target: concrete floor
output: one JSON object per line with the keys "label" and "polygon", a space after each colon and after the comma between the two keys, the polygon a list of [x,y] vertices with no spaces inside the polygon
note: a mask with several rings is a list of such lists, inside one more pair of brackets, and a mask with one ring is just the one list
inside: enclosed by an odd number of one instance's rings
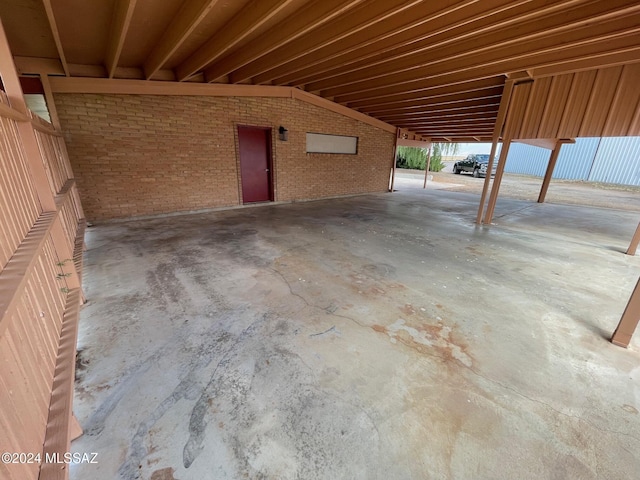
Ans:
{"label": "concrete floor", "polygon": [[395,193],[216,212],[97,226],[88,230],[85,269],[86,304],[81,315],[75,412],[86,433],[72,444],[74,452],[99,452],[98,465],[73,465],[70,479],[382,479],[640,479],[640,334],[627,351],[607,343],[640,273],[640,257],[622,255],[638,223],[638,213],[500,199],[493,227],[474,227],[478,195],[441,190],[409,189]]}

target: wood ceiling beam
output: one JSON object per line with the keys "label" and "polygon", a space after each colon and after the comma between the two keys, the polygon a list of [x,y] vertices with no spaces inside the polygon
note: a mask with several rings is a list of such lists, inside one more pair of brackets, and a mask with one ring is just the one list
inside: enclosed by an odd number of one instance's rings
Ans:
{"label": "wood ceiling beam", "polygon": [[483,137],[467,136],[465,137],[453,137],[450,139],[442,137],[441,138],[433,139],[434,142],[440,142],[461,143],[476,143],[474,142],[483,143],[492,143],[492,137]]}
{"label": "wood ceiling beam", "polygon": [[467,122],[462,121],[448,122],[411,121],[398,121],[393,123],[405,126],[409,126],[412,128],[416,128],[419,126],[427,127],[433,129],[442,129],[451,130],[460,128],[461,129],[481,129],[488,128],[493,129],[495,122],[495,118],[494,120],[484,121],[471,120]]}
{"label": "wood ceiling beam", "polygon": [[441,119],[432,121],[428,120],[420,120],[416,119],[412,120],[398,120],[392,123],[406,125],[424,125],[433,128],[437,127],[448,128],[454,128],[489,127],[494,128],[496,117],[491,118],[480,118],[464,120],[466,119],[458,119],[450,121],[445,119]]}
{"label": "wood ceiling beam", "polygon": [[[332,43],[291,61],[258,75],[253,78],[254,83],[260,84],[270,82],[287,84],[310,74],[317,74],[335,67],[336,58],[339,57],[339,64],[343,66],[347,64],[347,54],[352,58],[359,58],[364,54],[368,56],[374,56],[385,51],[381,44],[388,45],[387,50],[401,45],[405,45],[416,41],[416,37],[429,35],[433,29],[432,22],[437,21],[443,23],[452,22],[451,15],[462,18],[472,16],[474,11],[467,11],[466,6],[478,11],[477,0],[448,0],[444,2],[433,2],[417,4],[406,10],[403,15],[389,17],[377,29],[367,29],[356,35],[351,35],[336,43]],[[504,3],[504,0],[485,0],[487,4]],[[491,10],[482,8],[483,14],[488,14]],[[529,0],[517,0],[521,3]],[[463,9],[465,13],[458,13]],[[290,75],[295,71],[297,75]],[[328,61],[330,66],[325,65]],[[277,78],[283,76],[287,78]]]}
{"label": "wood ceiling beam", "polygon": [[476,135],[481,135],[487,133],[490,135],[494,128],[494,124],[473,124],[461,126],[459,125],[438,125],[398,122],[395,124],[403,128],[408,128],[414,131],[424,134],[428,131],[430,136],[452,135],[450,134],[460,133]]}
{"label": "wood ceiling beam", "polygon": [[416,4],[420,3],[420,0],[387,0],[383,1],[370,1],[346,13],[338,19],[312,31],[287,45],[276,50],[237,70],[229,75],[231,83],[238,83],[256,76],[263,72],[297,58],[308,55],[326,45],[340,41],[349,36],[362,31],[388,19],[394,15],[402,15],[407,9]]}
{"label": "wood ceiling beam", "polygon": [[456,122],[460,120],[483,120],[490,119],[494,120],[499,109],[495,108],[487,112],[464,113],[453,113],[430,115],[376,115],[376,118],[391,123],[402,121],[411,121],[416,120],[428,122],[447,121],[452,122]]}
{"label": "wood ceiling beam", "polygon": [[335,102],[344,104],[352,108],[356,108],[360,105],[381,105],[394,103],[399,99],[406,99],[410,102],[412,98],[428,96],[437,91],[447,91],[451,93],[464,89],[467,84],[485,80],[493,81],[498,78],[504,79],[504,76],[486,74],[487,68],[482,71],[466,72],[460,73],[456,72],[449,74],[440,75],[436,77],[417,80],[406,84],[394,85],[361,92],[356,90],[333,98]]}
{"label": "wood ceiling beam", "polygon": [[492,97],[490,102],[483,98],[466,101],[425,105],[412,105],[414,106],[395,109],[389,108],[370,111],[361,111],[370,115],[379,116],[418,115],[431,114],[445,114],[451,112],[462,112],[466,111],[470,113],[476,112],[496,111],[500,103],[501,96]]}
{"label": "wood ceiling beam", "polygon": [[368,101],[353,102],[348,105],[352,108],[363,109],[369,109],[381,107],[385,107],[391,105],[401,107],[419,104],[424,104],[463,100],[496,95],[501,95],[504,87],[504,75],[494,77],[484,78],[464,83],[444,84],[412,92],[389,95],[383,99],[376,99]]}
{"label": "wood ceiling beam", "polygon": [[454,136],[458,135],[481,136],[490,136],[493,131],[493,125],[473,127],[473,126],[462,127],[454,126],[446,126],[414,125],[404,126],[403,124],[399,124],[400,128],[408,128],[422,135],[427,135],[432,137],[437,136]]}
{"label": "wood ceiling beam", "polygon": [[[515,21],[521,21],[562,9],[567,5],[574,4],[583,0],[566,0],[562,2],[549,2],[544,0],[504,2],[499,0],[481,1],[467,8],[429,23],[425,31],[409,31],[377,43],[368,48],[345,53],[338,58],[334,55],[310,67],[301,62],[311,61],[307,55],[291,68],[294,74],[276,77],[273,83],[299,85],[323,80],[381,63],[389,59],[410,56],[429,49],[461,41],[468,37],[491,34],[492,31]],[[266,78],[261,75],[254,79],[256,83],[261,83]]]}
{"label": "wood ceiling beam", "polygon": [[[450,131],[438,131],[424,130],[420,130],[415,132],[417,133],[432,138],[432,142],[434,138],[443,138],[447,139],[462,138],[485,137],[490,137],[491,134],[490,131]],[[446,140],[449,141],[454,142],[454,140]]]}
{"label": "wood ceiling beam", "polygon": [[201,23],[211,10],[220,0],[191,0],[184,3],[172,21],[168,26],[148,56],[143,66],[146,79],[150,79],[171,57]]}
{"label": "wood ceiling beam", "polygon": [[[412,130],[420,135],[432,138],[435,137],[445,137],[476,136],[491,136],[492,128],[473,129],[465,130],[433,129],[409,126]],[[398,126],[402,128],[402,125]]]}
{"label": "wood ceiling beam", "polygon": [[492,127],[486,128],[471,128],[466,130],[452,129],[439,129],[417,126],[405,126],[399,123],[399,127],[404,128],[408,128],[421,135],[431,137],[441,137],[464,136],[490,136],[492,131]]}
{"label": "wood ceiling beam", "polygon": [[62,67],[65,75],[69,77],[69,71],[67,62],[62,44],[53,9],[51,0],[43,0],[43,3],[50,28]]}
{"label": "wood ceiling beam", "polygon": [[435,126],[439,126],[451,128],[457,126],[457,127],[480,126],[491,126],[495,125],[496,115],[491,116],[471,118],[460,117],[449,119],[444,118],[428,119],[419,118],[397,119],[383,119],[383,117],[375,117],[384,122],[395,125],[399,124],[406,125],[421,125],[433,127]]}
{"label": "wood ceiling beam", "polygon": [[452,143],[491,143],[493,138],[489,137],[464,136],[464,137],[448,137],[440,137],[431,139],[434,142],[443,143],[447,142]]}
{"label": "wood ceiling beam", "polygon": [[[542,0],[511,2],[506,3],[498,0],[480,2],[466,9],[430,23],[426,32],[408,32],[399,36],[406,42],[397,44],[388,41],[378,42],[369,49],[348,53],[335,60],[324,61],[310,68],[302,64],[294,77],[276,78],[273,83],[301,85],[328,79],[385,62],[391,59],[413,56],[421,52],[461,41],[476,36],[492,36],[494,31],[515,22],[521,22],[559,10],[583,0],[566,0],[562,2],[550,2]],[[257,84],[263,77],[259,76],[255,79]]]}
{"label": "wood ceiling beam", "polygon": [[426,105],[417,104],[410,107],[394,108],[379,108],[373,111],[365,110],[361,109],[357,111],[374,116],[381,115],[412,115],[417,114],[440,113],[454,112],[473,111],[482,107],[489,109],[495,109],[500,101],[500,95],[489,100],[480,98],[476,101],[462,102],[457,102],[454,104],[424,104]]}
{"label": "wood ceiling beam", "polygon": [[[374,79],[384,80],[388,76],[407,78],[415,78],[417,71],[442,63],[455,64],[473,63],[475,57],[481,55],[492,60],[522,55],[532,51],[556,48],[561,48],[566,44],[593,38],[600,34],[611,34],[617,30],[633,26],[633,21],[637,25],[637,17],[628,14],[637,13],[640,8],[636,0],[612,0],[607,2],[595,1],[588,5],[581,5],[579,9],[573,9],[548,16],[543,20],[538,18],[524,22],[519,21],[497,32],[490,34],[473,36],[473,41],[460,41],[451,43],[450,37],[445,39],[449,45],[435,48],[430,47],[418,54],[414,53],[397,58],[387,59],[375,65],[363,65],[360,71],[342,74],[326,80],[306,84],[307,91],[319,91],[330,90],[338,86],[344,86]],[[596,20],[598,25],[592,25]]]}
{"label": "wood ceiling beam", "polygon": [[[96,65],[76,64],[68,63],[69,72],[71,77],[106,78],[108,75],[105,65]],[[132,67],[116,67],[112,79],[137,79],[141,80],[146,78],[142,68]],[[151,79],[161,81],[176,81],[173,70],[158,70]],[[46,73],[50,75],[60,75],[60,71],[48,71],[41,73]],[[31,63],[32,62],[27,62],[27,66]]]}
{"label": "wood ceiling beam", "polygon": [[25,74],[34,74],[57,75],[66,75],[60,60],[56,59],[33,57],[14,56],[14,61],[18,74],[22,75]]}
{"label": "wood ceiling beam", "polygon": [[432,138],[437,137],[445,137],[450,138],[466,136],[471,137],[478,136],[482,137],[491,135],[492,129],[481,129],[459,130],[437,130],[425,128],[415,127],[409,127],[415,132],[420,135],[425,136]]}
{"label": "wood ceiling beam", "polygon": [[[505,56],[493,58],[490,52],[485,55],[477,55],[473,64],[466,64],[458,67],[444,62],[437,68],[424,69],[415,72],[414,76],[396,76],[363,82],[321,92],[323,96],[332,96],[339,104],[384,97],[391,94],[414,91],[432,86],[467,81],[494,76],[501,73],[525,69],[534,69],[541,66],[575,60],[590,56],[616,53],[640,46],[639,26],[633,17],[627,21],[634,26],[618,30],[608,35],[599,35],[594,39],[581,40],[565,44],[559,47],[530,51],[514,57]],[[591,26],[591,30],[599,29],[601,25]],[[422,77],[426,79],[414,80]]]}
{"label": "wood ceiling beam", "polygon": [[241,9],[237,14],[199,48],[176,68],[176,75],[178,80],[182,81],[193,75],[239,44],[294,0],[253,0],[250,4]]}
{"label": "wood ceiling beam", "polygon": [[595,68],[604,68],[640,62],[640,47],[626,49],[620,52],[590,55],[586,55],[579,59],[537,67],[530,70],[531,77],[537,78],[555,75],[563,73],[574,73],[582,71],[591,70]]}
{"label": "wood ceiling beam", "polygon": [[205,77],[211,81],[228,74],[296,39],[308,33],[312,30],[343,14],[365,0],[321,0],[312,3],[290,17],[283,24],[279,24],[250,42],[241,49],[220,59],[205,70]]}
{"label": "wood ceiling beam", "polygon": [[111,24],[111,30],[105,58],[105,66],[108,74],[108,78],[113,78],[117,66],[130,24],[137,0],[117,0],[114,7],[114,11]]}
{"label": "wood ceiling beam", "polygon": [[[81,93],[127,95],[169,95],[239,97],[260,97],[293,98],[292,87],[240,85],[216,84],[185,82],[173,82],[120,79],[65,77],[51,77],[50,82],[53,93]],[[364,114],[358,113],[358,117],[364,117]],[[308,97],[316,97],[311,94],[307,94]],[[318,99],[323,102],[328,102],[324,99]],[[337,106],[343,109],[347,109],[342,106]]]}

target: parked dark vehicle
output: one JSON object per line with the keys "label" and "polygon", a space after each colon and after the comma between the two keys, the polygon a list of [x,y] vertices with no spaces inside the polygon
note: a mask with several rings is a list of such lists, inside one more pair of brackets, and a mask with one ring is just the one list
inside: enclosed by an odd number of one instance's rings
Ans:
{"label": "parked dark vehicle", "polygon": [[[453,166],[453,174],[459,174],[463,172],[467,172],[472,173],[474,177],[485,177],[489,160],[489,154],[469,154],[466,159],[456,162]],[[494,163],[494,174],[495,172],[495,161]]]}

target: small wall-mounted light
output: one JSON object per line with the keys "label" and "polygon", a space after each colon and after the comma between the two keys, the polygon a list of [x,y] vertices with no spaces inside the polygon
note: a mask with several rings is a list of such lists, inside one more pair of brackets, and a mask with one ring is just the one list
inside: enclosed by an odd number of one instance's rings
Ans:
{"label": "small wall-mounted light", "polygon": [[288,131],[285,127],[281,126],[280,126],[278,130],[279,136],[279,140],[284,141],[288,141]]}

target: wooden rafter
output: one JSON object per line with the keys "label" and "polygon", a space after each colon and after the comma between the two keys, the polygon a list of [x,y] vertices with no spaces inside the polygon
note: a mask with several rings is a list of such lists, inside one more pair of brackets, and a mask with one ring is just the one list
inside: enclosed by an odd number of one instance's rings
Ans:
{"label": "wooden rafter", "polygon": [[485,118],[490,117],[496,113],[500,103],[489,106],[482,106],[466,108],[458,108],[443,110],[415,112],[389,113],[381,113],[375,116],[378,118],[390,120],[399,120],[422,119],[427,120],[442,119],[455,120],[458,118]]}
{"label": "wooden rafter", "polygon": [[437,103],[441,102],[463,100],[488,96],[501,95],[505,79],[503,75],[500,76],[485,78],[468,82],[459,83],[457,82],[447,85],[437,85],[403,93],[395,94],[390,94],[381,99],[377,99],[361,101],[354,101],[349,103],[350,108],[367,109],[390,106],[403,106],[419,104]]}
{"label": "wooden rafter", "polygon": [[69,76],[69,70],[61,40],[57,24],[53,10],[52,4],[51,0],[43,0],[43,4],[45,9],[47,18],[51,32],[53,36],[63,70],[66,76]]}
{"label": "wooden rafter", "polygon": [[[307,85],[307,91],[323,91],[326,95],[337,96],[352,90],[362,91],[364,87],[371,90],[381,86],[406,83],[426,75],[433,76],[446,73],[466,71],[484,66],[501,65],[502,72],[520,70],[527,67],[531,68],[550,61],[565,61],[577,58],[591,48],[579,48],[589,44],[607,42],[612,38],[619,37],[626,32],[631,36],[636,36],[638,31],[638,19],[632,15],[601,22],[596,25],[584,25],[569,30],[565,27],[558,28],[555,33],[545,33],[544,37],[537,34],[530,37],[519,37],[517,31],[509,32],[515,36],[501,44],[496,44],[491,40],[478,48],[467,46],[463,51],[460,45],[454,45],[433,51],[428,56],[394,60],[355,74],[348,74],[332,79],[332,83],[320,82]],[[636,9],[640,9],[640,5],[636,5]]]}
{"label": "wooden rafter", "polygon": [[[474,10],[470,12],[466,9],[460,12],[455,12],[459,18],[446,17],[430,23],[428,30],[419,36],[419,40],[397,46],[389,50],[386,45],[376,45],[376,51],[389,52],[385,55],[373,55],[360,51],[361,58],[356,58],[352,55],[340,57],[339,69],[334,63],[332,69],[321,74],[315,73],[310,77],[317,82],[365,69],[369,70],[377,64],[382,70],[387,63],[393,60],[394,64],[390,71],[397,71],[408,62],[412,66],[419,65],[424,58],[438,58],[437,49],[449,47],[442,58],[451,57],[463,40],[473,39],[470,45],[465,43],[467,49],[478,49],[478,43],[497,43],[500,35],[508,35],[511,29],[510,24],[516,22],[517,25],[530,24],[539,30],[539,18],[564,6],[576,3],[576,0],[567,0],[550,4],[541,0],[534,0],[539,7],[530,12],[531,2],[509,2],[507,9],[503,2],[481,2],[473,6]],[[299,78],[296,82],[305,84],[310,83],[310,78]],[[320,71],[327,70],[315,65]],[[317,88],[314,86],[309,86],[310,90]],[[321,85],[317,89],[327,88]],[[470,14],[471,18],[466,17]]]}
{"label": "wooden rafter", "polygon": [[487,74],[487,68],[482,71],[470,72],[463,76],[455,73],[442,75],[434,78],[419,79],[406,84],[389,86],[361,92],[356,91],[333,97],[336,102],[346,104],[353,108],[357,108],[361,105],[378,105],[431,96],[433,92],[440,91],[454,93],[465,89],[464,85],[460,85],[484,80],[489,81],[494,81],[498,79],[503,82],[505,78]]}
{"label": "wooden rafter", "polygon": [[[494,58],[491,53],[474,57],[469,64],[462,64],[458,68],[443,61],[437,66],[416,70],[327,90],[322,92],[322,96],[331,96],[341,103],[384,97],[391,94],[415,91],[444,84],[474,80],[497,75],[503,72],[518,70],[530,64],[533,68],[549,64],[571,61],[585,56],[589,52],[593,55],[615,53],[637,47],[640,29],[636,18],[630,17],[622,21],[628,23],[627,28],[621,30],[604,23],[584,29],[583,35],[588,30],[612,29],[608,35],[602,34],[582,40],[568,41],[563,48],[551,47],[544,50],[536,50],[536,45],[530,45],[527,51],[513,57],[498,56]],[[597,59],[591,68],[598,68]]]}
{"label": "wooden rafter", "polygon": [[[532,2],[522,1],[505,2],[498,0],[491,0],[472,4],[468,8],[452,11],[445,17],[437,18],[427,24],[378,41],[368,48],[359,47],[353,51],[343,48],[339,54],[334,52],[318,52],[317,56],[325,55],[320,62],[315,64],[313,57],[306,56],[297,63],[293,62],[282,67],[276,72],[268,72],[255,78],[256,83],[261,83],[270,75],[281,75],[275,79],[273,83],[284,83],[305,84],[319,81],[372,66],[381,62],[406,56],[413,56],[425,50],[460,41],[465,38],[473,38],[479,34],[487,35],[493,30],[509,24],[515,19],[521,20],[536,15],[540,15],[549,9],[558,9],[564,4],[556,1],[552,6],[543,0],[534,1],[546,9],[541,12],[536,9],[531,13]],[[282,76],[284,71],[295,73]],[[569,0],[568,3],[575,3],[576,0]]]}
{"label": "wooden rafter", "polygon": [[458,130],[475,132],[488,130],[490,131],[493,129],[495,122],[480,122],[476,123],[472,122],[466,124],[462,123],[458,124],[444,123],[418,122],[401,122],[397,124],[403,128],[408,128],[415,131],[421,131],[426,130],[436,132],[445,132],[450,133]]}
{"label": "wooden rafter", "polygon": [[[491,138],[475,120],[494,122],[506,80],[535,79],[640,62],[640,4],[635,0],[480,0],[342,0],[240,0],[234,3],[217,0],[180,0],[169,5],[158,0],[113,0],[113,19],[110,35],[94,34],[108,9],[82,13],[87,28],[71,29],[75,9],[67,2],[56,2],[54,17],[51,0],[44,0],[32,31],[48,19],[61,60],[52,57],[51,47],[39,42],[43,56],[32,55],[41,36],[32,35],[31,48],[25,39],[16,37],[17,51],[29,56],[16,57],[16,64],[20,73],[59,76],[131,79],[189,83],[276,85],[308,92],[396,126],[420,127],[422,134],[437,134],[439,138]],[[609,131],[624,132],[619,125],[628,124],[627,132],[640,131],[640,115],[627,105],[622,118],[614,112],[606,122]],[[150,32],[160,40],[149,46],[149,36],[127,28],[135,5],[135,19],[148,18]],[[584,130],[573,117],[566,117],[578,134]],[[531,125],[525,124],[527,135],[534,135]],[[65,60],[61,39],[68,45]],[[127,67],[118,65],[121,52]],[[214,11],[223,14],[224,22],[213,15]],[[535,87],[544,95],[544,82]],[[627,86],[616,96],[627,95]],[[167,84],[160,89],[171,91]],[[585,92],[572,92],[572,97]]]}
{"label": "wooden rafter", "polygon": [[254,0],[221,29],[211,37],[195,52],[180,64],[176,69],[177,78],[181,81],[186,79],[235,47],[294,0]]}
{"label": "wooden rafter", "polygon": [[417,4],[420,0],[387,0],[383,2],[368,2],[359,8],[354,8],[334,22],[324,25],[287,46],[286,49],[280,49],[262,57],[248,65],[237,70],[230,75],[231,81],[235,83],[246,80],[287,61],[304,56],[326,45],[340,41],[346,37],[381,22],[385,21],[391,16],[400,14],[413,5]]}
{"label": "wooden rafter", "polygon": [[185,2],[163,34],[159,41],[148,55],[143,68],[146,79],[150,79],[166,62],[193,32],[216,4],[220,1],[218,0],[193,0]]}
{"label": "wooden rafter", "polygon": [[[255,83],[265,83],[270,81],[297,84],[306,83],[298,80],[309,75],[315,78],[322,72],[335,68],[336,64],[344,66],[355,59],[381,55],[401,45],[413,44],[420,35],[428,36],[433,29],[432,24],[454,15],[458,16],[473,15],[470,9],[474,9],[475,0],[462,1],[448,0],[444,2],[432,2],[428,4],[416,4],[399,15],[392,16],[372,29],[368,29],[360,33],[347,36],[339,42],[332,43],[267,71],[253,78]],[[500,0],[490,0],[486,3],[500,3]],[[485,8],[483,14],[487,14],[492,11]]]}
{"label": "wooden rafter", "polygon": [[616,66],[636,63],[640,62],[640,47],[632,47],[619,51],[599,53],[591,55],[586,53],[582,58],[561,62],[554,63],[530,69],[531,76],[537,78],[564,73],[572,73],[589,70],[593,69],[595,64],[599,68]]}
{"label": "wooden rafter", "polygon": [[416,102],[416,104],[411,106],[379,108],[373,111],[361,110],[365,113],[383,116],[401,115],[405,114],[410,115],[441,112],[473,111],[475,109],[489,109],[485,111],[492,111],[492,109],[496,109],[500,102],[500,95],[494,97],[474,99],[466,101],[439,103],[433,103],[423,104]]}
{"label": "wooden rafter", "polygon": [[113,78],[122,50],[133,14],[137,0],[117,0],[115,4],[111,27],[111,32],[106,54],[105,65],[108,74],[108,78]]}
{"label": "wooden rafter", "polygon": [[213,80],[228,74],[293,40],[306,34],[321,25],[342,14],[363,1],[364,0],[323,0],[311,4],[287,20],[284,25],[279,25],[261,35],[249,44],[244,46],[241,51],[227,55],[205,70],[205,78]]}

